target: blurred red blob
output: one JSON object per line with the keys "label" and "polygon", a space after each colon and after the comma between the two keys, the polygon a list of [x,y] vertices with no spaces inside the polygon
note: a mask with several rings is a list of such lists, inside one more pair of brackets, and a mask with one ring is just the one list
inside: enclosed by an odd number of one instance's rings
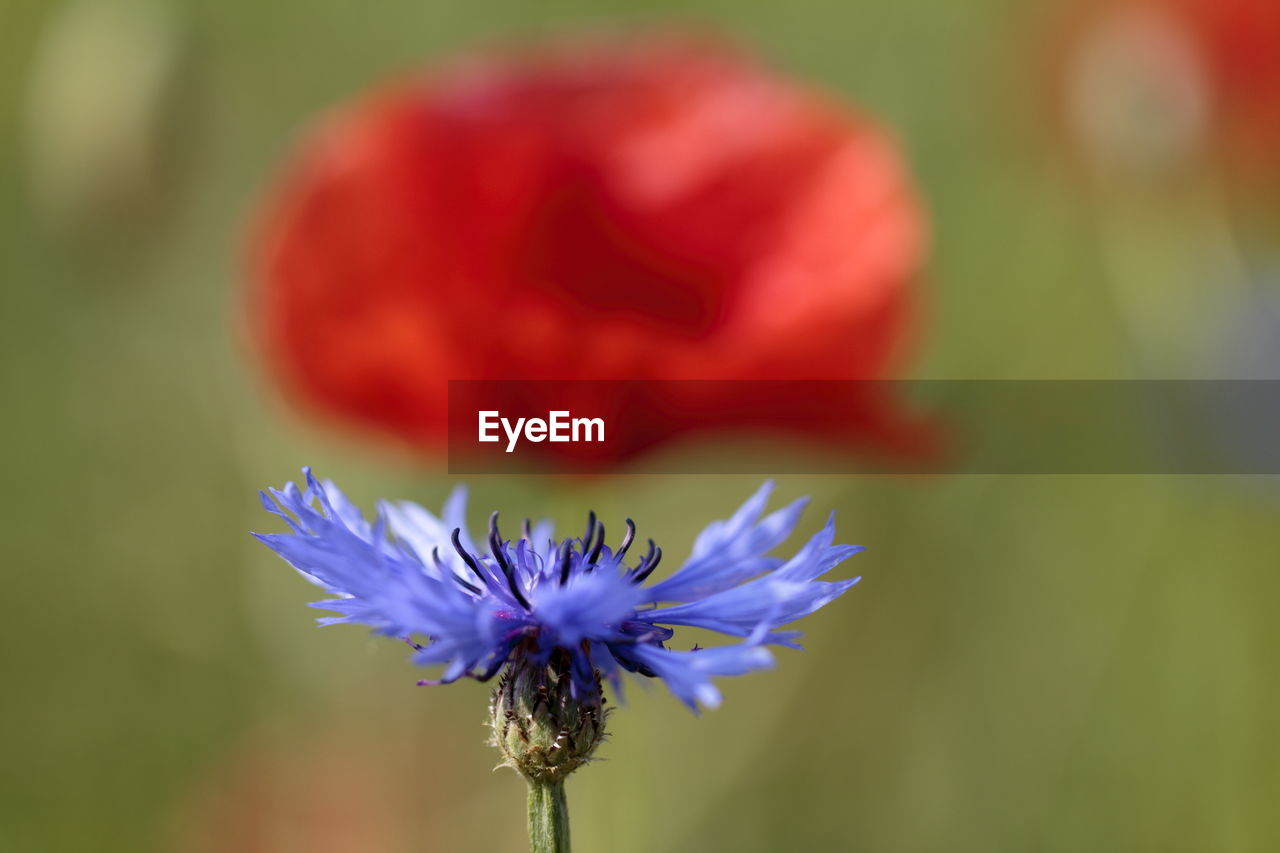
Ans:
{"label": "blurred red blob", "polygon": [[1275,0],[1096,0],[1076,9],[1075,22],[1066,27],[1063,78],[1068,121],[1087,149],[1105,160],[1148,170],[1182,167],[1211,155],[1234,172],[1280,177],[1280,3]]}
{"label": "blurred red blob", "polygon": [[274,743],[259,743],[253,754],[234,754],[225,766],[208,775],[182,806],[176,823],[174,853],[279,853],[283,851],[306,851],[310,853],[364,853],[368,851],[408,851],[411,831],[397,786],[405,787],[420,780],[394,778],[393,772],[370,757],[335,748],[333,743],[315,744],[315,750],[288,755]]}
{"label": "blurred red blob", "polygon": [[1240,136],[1248,154],[1265,156],[1273,167],[1280,166],[1280,4],[1273,0],[1182,0],[1189,25],[1205,57],[1222,117]]}
{"label": "blurred red blob", "polygon": [[[425,717],[421,705],[411,713],[388,712],[384,702],[372,716],[333,718],[312,710],[303,718],[268,720],[217,756],[174,801],[166,850],[170,853],[414,853],[487,849],[518,849],[524,826],[518,815],[507,821],[495,802],[510,793],[506,788],[476,796],[484,769],[472,769],[471,762],[455,751],[449,738],[438,736],[445,719]],[[477,841],[475,827],[483,818],[488,847]]]}
{"label": "blurred red blob", "polygon": [[[250,320],[272,367],[292,395],[314,408],[434,450],[446,442],[448,379],[869,379],[889,376],[902,352],[913,312],[910,286],[923,260],[923,218],[894,147],[878,129],[844,107],[780,78],[739,52],[694,38],[648,37],[572,42],[519,53],[477,57],[433,74],[397,80],[338,109],[306,138],[267,204],[257,242]],[[896,417],[887,407],[871,430],[893,444]],[[655,443],[655,436],[638,436],[631,445],[615,445],[621,458]],[[543,451],[564,453],[573,445],[545,445]]]}

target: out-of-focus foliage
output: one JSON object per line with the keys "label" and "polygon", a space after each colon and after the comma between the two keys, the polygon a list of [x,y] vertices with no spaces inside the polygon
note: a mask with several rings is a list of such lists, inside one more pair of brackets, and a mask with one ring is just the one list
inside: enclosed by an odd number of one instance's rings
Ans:
{"label": "out-of-focus foliage", "polygon": [[[360,502],[395,494],[437,504],[451,484],[446,475],[314,430],[274,401],[235,339],[246,208],[305,117],[399,68],[520,34],[679,16],[738,36],[785,69],[851,99],[897,131],[932,215],[934,244],[919,376],[976,378],[1130,377],[1150,363],[1186,365],[1186,314],[1169,307],[1200,303],[1198,284],[1226,271],[1216,196],[1192,181],[1155,190],[1079,179],[1046,142],[1037,49],[1052,8],[1004,0],[606,2],[409,4],[196,2],[159,6],[182,59],[156,66],[171,100],[147,114],[174,153],[161,183],[124,184],[126,205],[74,187],[64,197],[90,209],[73,221],[40,213],[42,136],[65,126],[28,124],[67,91],[46,81],[116,75],[138,33],[102,53],[49,48],[70,14],[61,2],[12,0],[0,8],[0,374],[5,408],[0,455],[5,614],[0,633],[0,851],[62,853],[521,850],[523,790],[514,775],[488,773],[496,757],[484,743],[485,688],[418,689],[402,648],[342,627],[319,631],[297,605],[315,595],[243,532],[264,525],[254,491],[309,463],[340,480]],[[723,709],[695,719],[659,691],[631,690],[600,762],[569,783],[575,839],[581,850],[1268,851],[1280,846],[1276,596],[1277,492],[1266,484],[1209,478],[1031,477],[894,480],[784,477],[779,493],[840,509],[840,539],[869,545],[857,564],[864,583],[811,621],[805,654],[790,654],[778,670],[727,683]],[[675,558],[691,545],[698,506],[731,504],[756,484],[742,479],[640,477],[584,482],[485,478],[474,483],[475,502],[513,517],[539,510],[567,523],[592,506],[607,520],[631,516]],[[67,150],[86,151],[110,128],[87,124]],[[101,65],[52,73],[48,58]],[[147,15],[121,16],[121,34]],[[134,92],[104,84],[101,98]],[[1266,234],[1252,217],[1236,227]]]}

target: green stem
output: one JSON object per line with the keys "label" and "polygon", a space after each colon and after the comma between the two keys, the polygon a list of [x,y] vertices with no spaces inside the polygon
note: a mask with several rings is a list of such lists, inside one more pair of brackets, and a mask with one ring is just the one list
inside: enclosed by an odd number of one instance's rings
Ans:
{"label": "green stem", "polygon": [[570,853],[569,833],[569,819],[563,781],[555,782],[540,782],[530,781],[528,796],[528,826],[530,838],[531,853]]}

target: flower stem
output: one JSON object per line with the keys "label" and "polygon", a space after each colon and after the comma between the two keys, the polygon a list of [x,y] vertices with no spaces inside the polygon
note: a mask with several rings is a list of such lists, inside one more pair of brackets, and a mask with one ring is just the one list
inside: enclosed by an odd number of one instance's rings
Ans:
{"label": "flower stem", "polygon": [[530,781],[528,796],[528,826],[530,837],[531,853],[570,853],[569,833],[569,819],[563,781],[550,782]]}

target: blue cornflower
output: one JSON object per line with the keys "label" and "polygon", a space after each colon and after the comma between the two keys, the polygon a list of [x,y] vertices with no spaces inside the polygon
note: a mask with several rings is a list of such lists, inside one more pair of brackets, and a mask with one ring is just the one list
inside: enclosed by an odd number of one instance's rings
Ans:
{"label": "blue cornflower", "polygon": [[[556,540],[550,523],[525,521],[517,538],[504,539],[494,512],[484,541],[473,540],[465,522],[466,489],[455,488],[439,517],[411,502],[381,503],[371,524],[331,481],[321,483],[305,468],[306,489],[291,484],[261,493],[265,508],[288,523],[289,534],[254,534],[312,582],[335,596],[311,605],[340,614],[320,620],[324,624],[354,622],[411,642],[417,664],[444,666],[436,685],[467,677],[485,681],[504,671],[553,671],[574,697],[598,694],[602,678],[620,690],[623,671],[659,678],[689,708],[718,706],[721,697],[710,678],[741,674],[773,665],[768,645],[794,646],[798,632],[778,630],[835,599],[860,580],[817,580],[862,547],[834,544],[834,517],[789,560],[767,555],[795,529],[806,498],[764,516],[772,484],[766,483],[728,519],[711,523],[698,537],[688,560],[665,580],[646,586],[664,554],[651,540],[641,556],[635,545],[636,527],[630,519],[616,549],[606,544],[605,525],[590,513],[582,535]],[[741,640],[728,645],[682,651],[669,648],[676,626],[703,627]]]}

